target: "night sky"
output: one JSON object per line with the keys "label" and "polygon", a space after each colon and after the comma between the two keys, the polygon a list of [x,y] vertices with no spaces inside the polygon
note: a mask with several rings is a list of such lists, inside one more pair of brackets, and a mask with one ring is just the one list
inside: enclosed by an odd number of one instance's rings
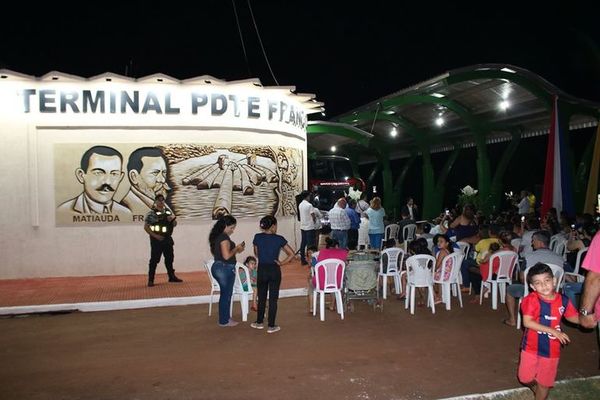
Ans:
{"label": "night sky", "polygon": [[[295,85],[298,92],[316,93],[318,100],[325,102],[328,118],[452,69],[479,63],[508,63],[531,70],[573,95],[600,102],[600,16],[598,2],[561,1],[562,5],[543,3],[534,8],[525,8],[526,1],[518,3],[481,1],[471,6],[439,5],[435,2],[409,2],[420,4],[403,5],[395,1],[328,2],[324,1],[254,1],[251,5],[265,50],[279,85]],[[231,0],[183,2],[81,2],[68,6],[53,2],[20,2],[16,5],[3,5],[0,29],[0,67],[38,76],[53,70],[87,77],[107,72],[139,77],[159,72],[181,79],[208,74],[227,81],[258,76],[264,85],[275,85],[262,53],[246,0],[234,0],[248,57],[246,63]]]}

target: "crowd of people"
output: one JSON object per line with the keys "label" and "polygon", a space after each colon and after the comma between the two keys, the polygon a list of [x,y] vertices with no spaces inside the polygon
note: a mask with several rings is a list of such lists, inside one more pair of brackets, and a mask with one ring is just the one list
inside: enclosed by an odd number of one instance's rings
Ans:
{"label": "crowd of people", "polygon": [[[277,233],[277,219],[269,214],[259,221],[260,232],[255,235],[252,243],[254,256],[247,256],[244,262],[251,273],[242,280],[256,288],[251,309],[256,312],[256,320],[249,325],[256,329],[264,329],[264,318],[267,311],[267,333],[280,331],[276,319],[282,266],[291,262],[299,255],[301,264],[310,267],[322,260],[332,258],[346,261],[350,252],[362,248],[378,252],[385,258],[387,248],[402,248],[405,254],[401,261],[415,255],[428,254],[434,257],[433,282],[441,282],[449,278],[450,269],[445,266],[450,254],[463,251],[464,257],[460,269],[461,292],[475,294],[471,302],[480,301],[479,296],[487,297],[490,289],[488,282],[500,272],[497,252],[508,251],[515,255],[516,272],[513,283],[506,288],[506,318],[502,321],[506,325],[516,327],[519,311],[523,316],[524,330],[518,376],[521,382],[531,388],[539,399],[546,398],[556,375],[561,344],[569,343],[569,337],[560,330],[560,320],[564,318],[588,328],[595,326],[596,316],[600,316],[600,237],[597,233],[600,219],[589,214],[578,214],[573,218],[552,208],[545,216],[540,216],[531,202],[532,196],[524,191],[513,209],[493,215],[484,215],[471,204],[444,210],[432,221],[418,221],[419,209],[411,197],[401,211],[401,219],[395,222],[387,215],[379,197],[373,197],[370,202],[340,197],[330,211],[324,213],[315,206],[310,192],[304,191],[298,197],[298,215],[301,234],[300,250],[296,253],[285,238]],[[238,222],[232,215],[226,215],[217,220],[209,234],[210,251],[214,261],[210,271],[220,285],[219,326],[231,327],[239,324],[230,317],[231,300],[236,273],[237,255],[245,251],[245,241],[237,244],[230,240]],[[151,240],[151,254],[148,286],[153,286],[156,266],[163,254],[170,282],[181,282],[173,270],[173,242],[171,235],[177,218],[164,203],[164,197],[158,195],[156,203],[146,219],[145,229]],[[316,284],[314,274],[308,273],[308,308],[312,312],[312,292]],[[384,238],[385,227],[391,224],[398,225],[397,236]],[[416,225],[417,235],[405,238],[402,227]],[[400,290],[396,289],[397,299],[403,299],[407,282],[404,274]],[[436,288],[434,302],[441,303],[440,288]],[[324,214],[330,224],[323,225]],[[398,270],[406,266],[399,260]]]}
{"label": "crowd of people", "polygon": [[[347,249],[353,250],[360,246],[380,250],[393,247],[404,247],[407,257],[418,254],[429,254],[435,256],[434,282],[447,280],[450,270],[441,265],[450,253],[467,249],[461,267],[462,292],[475,294],[471,302],[480,302],[479,296],[488,297],[490,289],[489,280],[497,277],[500,265],[499,259],[493,255],[501,251],[514,253],[515,268],[514,281],[506,289],[506,302],[507,317],[503,320],[504,324],[513,327],[517,326],[517,315],[522,314],[524,329],[518,373],[519,380],[533,391],[536,399],[545,399],[554,384],[561,347],[570,341],[569,336],[560,330],[561,318],[588,328],[595,326],[595,315],[600,316],[600,235],[597,235],[600,219],[590,214],[578,214],[572,217],[553,208],[544,216],[537,213],[535,195],[523,190],[513,208],[494,215],[485,215],[470,204],[445,210],[432,221],[418,221],[418,208],[410,197],[401,211],[401,220],[395,221],[387,216],[379,198],[374,196],[368,204],[361,198],[361,204],[352,199],[339,199],[328,213],[332,233],[317,230],[309,236],[317,238],[319,233],[332,238],[320,253],[330,252],[331,246],[345,262]],[[418,228],[417,237],[404,246],[403,226],[415,224]],[[385,227],[390,224],[398,224],[397,237],[384,239]],[[441,302],[440,289],[435,289],[435,303]],[[312,244],[307,256],[319,249]],[[310,205],[310,194],[304,193],[306,202]],[[351,228],[358,231],[358,235],[348,234]],[[402,286],[406,286],[406,275],[403,275]],[[396,298],[401,299],[405,296],[398,293]]]}

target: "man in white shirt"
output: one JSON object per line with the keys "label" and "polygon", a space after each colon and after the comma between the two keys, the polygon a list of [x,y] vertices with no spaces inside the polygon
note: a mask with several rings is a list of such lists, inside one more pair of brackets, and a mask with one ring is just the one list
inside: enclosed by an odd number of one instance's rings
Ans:
{"label": "man in white shirt", "polygon": [[301,235],[300,253],[302,265],[307,265],[308,263],[306,259],[306,247],[315,244],[315,233],[314,229],[315,225],[315,214],[313,210],[313,206],[310,201],[310,197],[311,195],[309,191],[304,191],[299,195],[302,200],[298,207],[300,223]]}

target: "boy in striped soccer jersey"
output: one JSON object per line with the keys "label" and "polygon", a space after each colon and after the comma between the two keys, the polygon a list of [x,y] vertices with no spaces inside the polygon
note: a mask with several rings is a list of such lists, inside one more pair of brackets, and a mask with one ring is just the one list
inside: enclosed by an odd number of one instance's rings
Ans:
{"label": "boy in striped soccer jersey", "polygon": [[573,323],[578,323],[578,313],[572,304],[564,294],[555,293],[556,282],[553,276],[552,270],[547,264],[537,263],[528,272],[527,282],[533,291],[523,299],[521,309],[523,316],[523,324],[525,328],[521,346],[521,353],[518,374],[519,380],[534,392],[536,400],[546,399],[551,388],[554,384],[560,355],[561,345],[567,345],[570,341],[569,336],[561,331],[560,324],[562,317]]}

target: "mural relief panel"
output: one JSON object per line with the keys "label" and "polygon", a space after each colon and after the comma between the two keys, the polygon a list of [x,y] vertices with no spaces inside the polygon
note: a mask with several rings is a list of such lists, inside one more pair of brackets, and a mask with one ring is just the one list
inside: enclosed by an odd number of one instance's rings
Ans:
{"label": "mural relief panel", "polygon": [[302,190],[303,153],[299,149],[277,146],[232,145],[216,144],[164,144],[153,146],[129,144],[54,144],[55,170],[56,225],[69,226],[141,222],[151,207],[157,194],[165,195],[167,202],[180,219],[192,221],[216,219],[223,215],[234,214],[236,218],[259,217],[269,214],[280,216],[296,215],[295,195]]}

